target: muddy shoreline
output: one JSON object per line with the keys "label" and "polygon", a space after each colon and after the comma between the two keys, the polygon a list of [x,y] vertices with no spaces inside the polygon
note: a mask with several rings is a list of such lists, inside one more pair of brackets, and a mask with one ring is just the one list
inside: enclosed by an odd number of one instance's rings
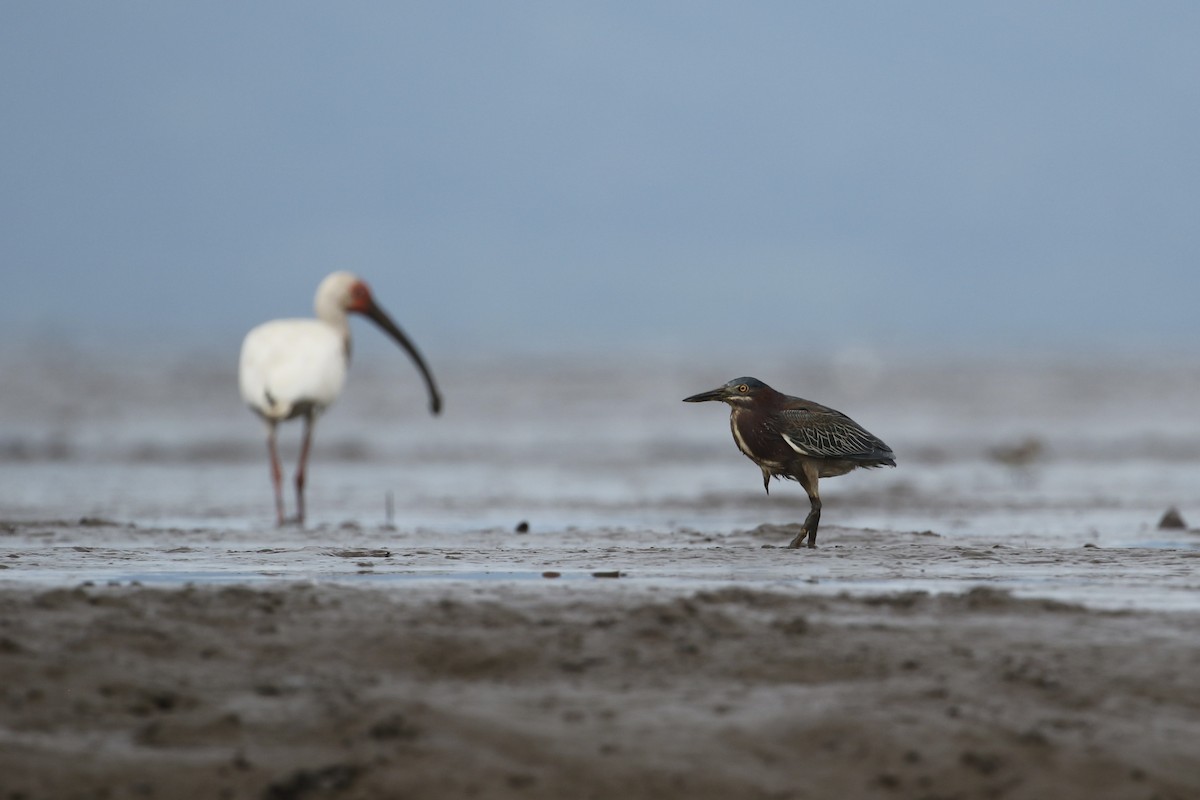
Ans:
{"label": "muddy shoreline", "polygon": [[6,798],[158,797],[162,798],[575,797],[819,798],[823,797],[1188,798],[1200,796],[1194,745],[1200,735],[1200,675],[1194,668],[1200,614],[1099,611],[982,588],[958,595],[813,596],[732,586],[704,591],[638,588],[617,580],[587,584],[424,584],[389,590],[306,584],[156,588],[120,586],[0,590],[0,672],[4,673],[0,761]]}

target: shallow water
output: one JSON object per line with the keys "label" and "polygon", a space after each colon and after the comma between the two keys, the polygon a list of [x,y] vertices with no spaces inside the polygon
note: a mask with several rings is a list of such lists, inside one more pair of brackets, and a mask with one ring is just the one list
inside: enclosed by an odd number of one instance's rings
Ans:
{"label": "shallow water", "polygon": [[[1186,519],[1200,512],[1200,410],[1200,363],[1105,362],[862,358],[807,362],[778,358],[718,372],[651,356],[575,363],[564,359],[452,360],[436,365],[448,405],[441,419],[427,415],[420,387],[403,361],[372,354],[356,363],[345,396],[319,425],[310,474],[308,530],[274,527],[261,427],[237,400],[232,362],[210,355],[122,357],[108,352],[0,352],[6,394],[0,420],[0,581],[45,584],[117,581],[161,584],[285,580],[332,581],[401,587],[415,581],[600,581],[591,572],[620,570],[614,585],[677,586],[738,581],[809,592],[954,591],[980,583],[1106,607],[1200,608],[1199,534],[1156,527],[1165,508],[1178,505]],[[757,468],[736,452],[721,405],[684,406],[679,399],[728,379],[749,371],[781,388],[841,408],[887,441],[898,453],[900,468],[859,472],[823,482],[824,518],[817,552],[782,550],[808,506],[799,486],[777,482],[764,494]],[[285,460],[294,457],[297,428],[285,429]],[[1017,450],[1031,440],[1037,444],[1022,462]],[[531,533],[513,532],[525,520]]]}

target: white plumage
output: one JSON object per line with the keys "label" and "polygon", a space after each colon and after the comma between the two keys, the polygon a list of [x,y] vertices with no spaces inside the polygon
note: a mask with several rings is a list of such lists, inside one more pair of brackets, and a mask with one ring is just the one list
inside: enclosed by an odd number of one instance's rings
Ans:
{"label": "white plumage", "polygon": [[239,382],[242,398],[267,424],[267,438],[278,523],[282,525],[286,521],[282,491],[282,474],[276,448],[276,427],[279,422],[299,417],[306,423],[295,479],[297,502],[296,521],[303,524],[305,471],[315,419],[338,398],[344,385],[349,361],[351,345],[348,314],[359,313],[367,316],[406,349],[425,379],[431,397],[431,411],[436,414],[440,412],[441,399],[432,376],[415,346],[375,302],[366,283],[349,272],[335,272],[326,277],[318,288],[315,299],[316,319],[286,319],[267,322],[252,329],[243,340],[239,366]]}
{"label": "white plumage", "polygon": [[268,322],[254,328],[246,337],[242,352],[239,374],[243,400],[263,417],[276,421],[286,420],[301,413],[305,404],[312,404],[318,414],[334,402],[343,388],[348,364],[346,353],[349,337],[327,321],[315,319],[287,319]]}

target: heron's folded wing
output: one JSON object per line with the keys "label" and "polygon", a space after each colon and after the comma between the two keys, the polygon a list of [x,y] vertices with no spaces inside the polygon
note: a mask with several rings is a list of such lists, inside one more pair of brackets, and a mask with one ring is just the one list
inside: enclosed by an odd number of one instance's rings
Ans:
{"label": "heron's folded wing", "polygon": [[857,460],[894,458],[891,449],[882,441],[846,416],[831,409],[788,409],[777,414],[777,430],[787,443],[800,454],[820,458],[841,458]]}

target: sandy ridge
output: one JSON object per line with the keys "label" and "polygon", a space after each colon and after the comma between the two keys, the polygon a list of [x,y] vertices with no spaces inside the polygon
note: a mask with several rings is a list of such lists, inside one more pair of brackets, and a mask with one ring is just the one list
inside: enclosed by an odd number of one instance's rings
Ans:
{"label": "sandy ridge", "polygon": [[122,586],[0,590],[0,798],[151,797],[343,798],[390,797],[657,797],[1200,798],[1195,742],[1200,740],[1200,685],[1194,661],[1200,614],[1098,611],[979,588],[963,595],[816,596],[735,586],[713,590],[658,590],[612,583],[438,584],[383,591],[305,584],[157,589]]}

